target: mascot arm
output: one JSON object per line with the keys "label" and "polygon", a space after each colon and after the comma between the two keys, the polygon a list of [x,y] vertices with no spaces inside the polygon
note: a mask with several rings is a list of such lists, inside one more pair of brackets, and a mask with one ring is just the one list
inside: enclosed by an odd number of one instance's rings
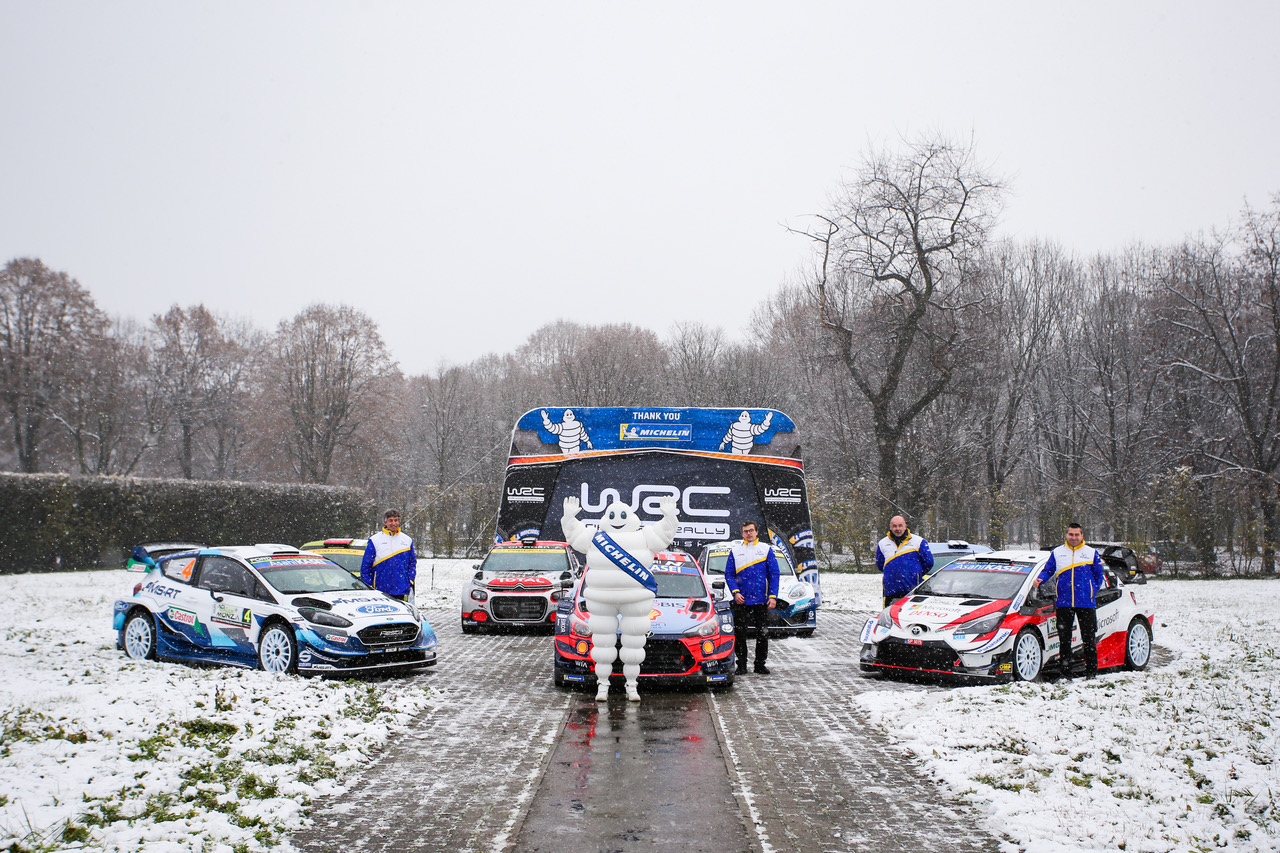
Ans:
{"label": "mascot arm", "polygon": [[591,542],[591,534],[577,517],[580,510],[580,500],[575,497],[565,497],[563,504],[563,515],[561,521],[561,526],[566,542],[579,552],[585,553]]}
{"label": "mascot arm", "polygon": [[659,499],[659,505],[662,511],[662,518],[655,524],[643,529],[646,545],[650,550],[657,551],[667,548],[675,538],[678,528],[677,498],[669,495]]}

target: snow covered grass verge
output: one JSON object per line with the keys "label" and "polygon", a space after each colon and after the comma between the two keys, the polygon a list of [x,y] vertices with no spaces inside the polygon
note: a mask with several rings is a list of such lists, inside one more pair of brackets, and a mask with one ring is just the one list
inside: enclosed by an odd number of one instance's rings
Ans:
{"label": "snow covered grass verge", "polygon": [[[110,851],[243,851],[271,849],[282,835],[302,824],[312,798],[343,790],[344,781],[431,702],[426,688],[402,678],[330,681],[228,668],[131,661],[115,648],[111,604],[129,592],[140,575],[121,571],[0,576],[7,617],[0,638],[0,851],[46,851],[79,848]],[[448,580],[465,575],[464,561],[443,561]],[[418,597],[423,605],[450,598],[448,590],[438,588]]]}
{"label": "snow covered grass verge", "polygon": [[1156,609],[1155,642],[1176,655],[1170,664],[1139,673],[1107,672],[1095,680],[967,687],[917,693],[886,689],[857,695],[852,701],[920,759],[927,771],[986,814],[991,831],[1012,840],[1005,849],[1041,852],[1087,850],[1162,851],[1271,851],[1280,849],[1280,586],[1269,580],[1151,582],[1144,589]]}

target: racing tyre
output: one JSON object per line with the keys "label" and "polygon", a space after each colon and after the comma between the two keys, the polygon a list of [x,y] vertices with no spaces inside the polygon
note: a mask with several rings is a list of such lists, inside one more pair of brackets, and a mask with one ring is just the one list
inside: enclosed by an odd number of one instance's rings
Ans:
{"label": "racing tyre", "polygon": [[1150,629],[1142,619],[1136,618],[1131,622],[1127,632],[1125,650],[1125,668],[1134,671],[1145,670],[1150,660],[1152,638]]}
{"label": "racing tyre", "polygon": [[800,629],[796,634],[797,637],[804,638],[812,637],[816,629],[812,628]]}
{"label": "racing tyre", "polygon": [[269,626],[260,637],[258,656],[261,669],[267,672],[278,673],[291,673],[296,671],[298,658],[297,642],[292,631],[285,625],[277,623]]}
{"label": "racing tyre", "polygon": [[124,649],[130,658],[141,660],[146,659],[154,660],[157,656],[157,648],[155,623],[149,613],[141,612],[135,612],[129,616],[124,625]]}
{"label": "racing tyre", "polygon": [[1036,680],[1040,674],[1043,663],[1043,650],[1038,636],[1034,630],[1025,629],[1018,634],[1013,647],[1012,673],[1015,680],[1028,682]]}

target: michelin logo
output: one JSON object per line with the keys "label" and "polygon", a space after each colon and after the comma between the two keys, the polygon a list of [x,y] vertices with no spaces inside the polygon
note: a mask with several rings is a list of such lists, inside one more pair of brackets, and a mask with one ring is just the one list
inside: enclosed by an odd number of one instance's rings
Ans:
{"label": "michelin logo", "polygon": [[669,424],[621,423],[619,439],[623,441],[693,441],[693,429],[691,424]]}

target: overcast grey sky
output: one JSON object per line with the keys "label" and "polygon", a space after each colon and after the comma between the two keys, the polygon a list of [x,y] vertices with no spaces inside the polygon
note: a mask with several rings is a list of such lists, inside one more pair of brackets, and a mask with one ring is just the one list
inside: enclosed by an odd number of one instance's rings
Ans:
{"label": "overcast grey sky", "polygon": [[108,312],[144,320],[176,303],[247,317],[268,330],[313,302],[348,303],[369,311],[401,366],[411,374],[513,348],[548,321],[631,322],[663,333],[677,320],[707,321],[737,336],[756,306],[807,262],[809,246],[783,229],[822,209],[867,149],[934,130],[973,140],[979,156],[1012,184],[1001,234],[1052,239],[1083,253],[1116,249],[1138,239],[1157,244],[1228,223],[1247,198],[1258,207],[1280,189],[1279,4],[1264,2],[714,3],[47,2],[0,0],[0,261],[31,255],[75,276]]}

